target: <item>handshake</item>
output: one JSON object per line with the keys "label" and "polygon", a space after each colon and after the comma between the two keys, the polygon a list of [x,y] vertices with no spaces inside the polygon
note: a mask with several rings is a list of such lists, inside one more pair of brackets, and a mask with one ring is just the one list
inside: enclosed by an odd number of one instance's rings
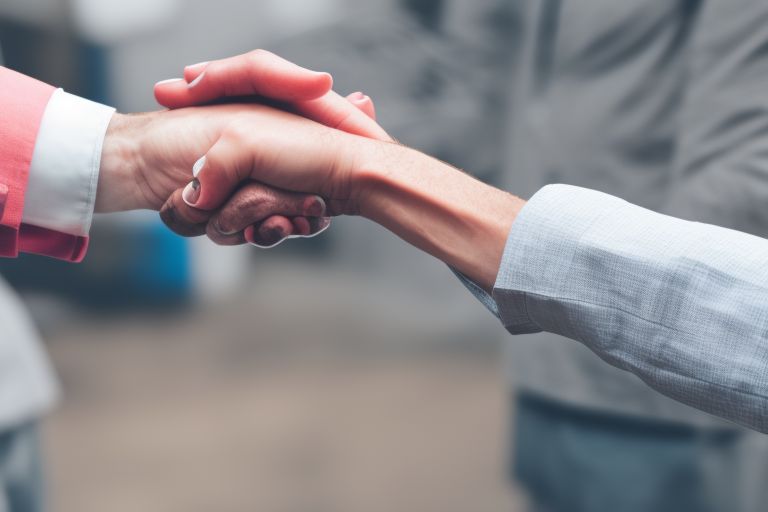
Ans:
{"label": "handshake", "polygon": [[365,137],[381,141],[391,141],[386,132],[374,121],[374,106],[370,99],[359,92],[344,98],[332,91],[332,76],[304,69],[261,49],[241,56],[186,67],[183,79],[164,80],[155,86],[156,99],[169,111],[128,115],[115,114],[111,122],[104,142],[96,211],[104,212],[143,208],[160,209],[162,218],[173,231],[184,236],[206,235],[220,245],[255,244],[266,248],[293,236],[315,236],[330,225],[330,216],[359,212],[360,187],[352,169],[356,163],[350,152]]}
{"label": "handshake", "polygon": [[524,201],[485,184],[440,161],[394,142],[375,121],[374,104],[360,92],[344,98],[332,91],[332,76],[304,69],[260,49],[241,56],[186,67],[183,79],[166,80],[155,85],[155,97],[169,111],[113,116],[104,139],[95,211],[103,213],[135,209],[158,209],[164,222],[175,232],[184,236],[206,235],[220,245],[254,244],[267,248],[291,237],[316,235],[327,228],[333,215],[361,215],[386,227],[404,240],[442,260],[488,290],[492,288],[510,227]]}

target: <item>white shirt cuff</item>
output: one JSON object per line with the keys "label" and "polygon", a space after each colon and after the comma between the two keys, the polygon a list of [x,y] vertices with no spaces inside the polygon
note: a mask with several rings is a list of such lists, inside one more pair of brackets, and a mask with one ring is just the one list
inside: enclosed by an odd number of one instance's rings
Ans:
{"label": "white shirt cuff", "polygon": [[54,92],[43,115],[31,162],[22,218],[23,223],[77,236],[87,236],[91,226],[100,166],[102,146],[106,131],[115,109],[67,93],[60,89]]}

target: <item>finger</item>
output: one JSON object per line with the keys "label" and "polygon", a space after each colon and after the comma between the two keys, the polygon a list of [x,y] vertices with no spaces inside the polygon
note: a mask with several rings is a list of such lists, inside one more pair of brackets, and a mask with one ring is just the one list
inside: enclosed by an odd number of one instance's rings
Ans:
{"label": "finger", "polygon": [[309,221],[310,231],[308,235],[290,235],[286,236],[283,228],[286,224],[280,224],[270,219],[268,219],[258,226],[250,226],[244,230],[245,239],[251,244],[261,248],[272,248],[286,240],[294,238],[310,238],[319,235],[330,227],[331,221],[331,217],[313,217],[306,219]]}
{"label": "finger", "polygon": [[[318,196],[279,190],[265,187],[258,183],[252,182],[241,187],[216,214],[211,217],[207,230],[207,234],[214,242],[227,245],[244,242],[242,231],[250,225],[256,224],[276,215],[300,218],[306,216],[318,217],[325,214],[325,202]],[[290,228],[283,229],[279,235],[284,237],[297,233],[296,226],[301,230],[298,234],[309,233],[309,224],[307,220],[305,229],[302,223],[292,224]]]}
{"label": "finger", "polygon": [[[160,210],[161,219],[171,230],[180,235],[189,237],[202,235],[206,233],[208,223],[214,215],[214,212],[191,207],[182,199],[182,190],[176,190]],[[278,201],[285,201],[286,193],[274,191],[265,185],[254,182],[248,185],[248,192],[252,201],[261,201],[264,209],[276,211],[282,208]],[[293,234],[291,221],[286,217],[276,215],[267,219],[277,221],[287,225],[286,236]],[[311,205],[306,209],[311,213],[315,213],[324,209],[324,203],[321,199],[318,203],[321,207]],[[315,196],[297,194],[296,202],[311,200]]]}
{"label": "finger", "polygon": [[[265,226],[264,233],[262,238],[254,239],[254,226],[247,226],[243,231],[230,235],[222,235],[214,230],[209,234],[209,238],[217,244],[228,246],[241,245],[245,243],[250,243],[262,247],[268,247],[276,245],[284,239],[290,238],[294,237],[292,220],[287,217],[279,215],[273,215],[262,222],[257,226]],[[208,233],[209,225],[203,227],[204,232]]]}
{"label": "finger", "polygon": [[276,245],[286,238],[293,235],[293,224],[291,220],[286,217],[282,217],[272,216],[261,223],[246,227],[244,231],[244,236],[247,242],[263,248],[267,248]]}
{"label": "finger", "polygon": [[324,125],[357,135],[379,140],[390,141],[391,137],[366,113],[346,99],[333,91],[329,91],[322,97],[314,100],[297,103],[294,108],[297,113]]}
{"label": "finger", "polygon": [[249,177],[253,163],[250,153],[246,148],[242,148],[236,137],[223,135],[206,154],[195,163],[193,169],[193,180],[183,189],[182,198],[187,205],[203,210],[215,210],[222,206],[240,183]]}
{"label": "finger", "polygon": [[157,102],[168,108],[178,108],[204,104],[220,98],[240,96],[261,96],[274,100],[289,102],[305,101],[319,98],[332,89],[332,78],[330,74],[308,70],[265,50],[256,50],[235,57],[189,66],[185,72],[186,80],[178,79],[160,82],[155,85],[155,95]]}
{"label": "finger", "polygon": [[373,120],[376,121],[376,113],[374,104],[371,98],[361,92],[356,92],[347,96],[347,100],[349,101],[357,108]]}
{"label": "finger", "polygon": [[305,217],[295,217],[291,219],[291,220],[295,234],[299,236],[305,236],[309,235],[310,231],[310,225],[309,220]]}
{"label": "finger", "polygon": [[188,237],[195,237],[205,234],[208,221],[212,215],[212,212],[199,210],[186,204],[182,198],[182,190],[180,189],[172,194],[160,210],[160,216],[163,222],[175,233],[181,236]]}

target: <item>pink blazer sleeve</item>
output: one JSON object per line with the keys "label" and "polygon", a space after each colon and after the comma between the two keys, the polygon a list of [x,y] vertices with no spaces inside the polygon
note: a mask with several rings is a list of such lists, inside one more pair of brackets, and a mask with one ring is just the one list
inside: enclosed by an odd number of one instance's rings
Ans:
{"label": "pink blazer sleeve", "polygon": [[0,66],[0,257],[16,257],[21,252],[34,253],[75,262],[82,260],[87,249],[88,239],[45,229],[40,227],[22,224],[22,216],[30,166],[38,132],[43,115],[54,88],[36,80]]}

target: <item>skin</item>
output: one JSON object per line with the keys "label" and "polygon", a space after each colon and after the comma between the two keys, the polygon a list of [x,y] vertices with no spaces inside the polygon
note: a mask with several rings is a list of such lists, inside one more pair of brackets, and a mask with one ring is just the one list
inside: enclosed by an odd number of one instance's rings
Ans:
{"label": "skin", "polygon": [[[380,224],[416,247],[429,253],[466,275],[487,290],[491,290],[511,225],[525,202],[517,197],[483,183],[455,168],[417,151],[395,143],[370,139],[332,129],[292,114],[260,106],[252,114],[234,119],[205,154],[206,160],[195,182],[195,195],[176,190],[164,207],[176,210],[177,222],[196,211],[205,210],[213,212],[208,224],[220,222],[226,217],[230,227],[236,229],[249,223],[248,211],[243,211],[236,201],[239,184],[252,179],[272,187],[324,197],[328,215],[360,215]],[[255,130],[263,121],[260,116],[271,117],[272,130]]]}
{"label": "skin", "polygon": [[[381,224],[411,244],[435,256],[491,291],[509,231],[525,201],[481,182],[459,170],[415,150],[394,143],[387,137],[371,137],[377,130],[365,134],[349,133],[334,128],[347,127],[353,116],[322,108],[314,111],[295,103],[282,110],[255,103],[212,106],[130,116],[115,116],[105,139],[96,211],[162,207],[161,216],[179,232],[196,235],[203,231],[219,243],[239,243],[257,235],[273,241],[285,235],[289,225],[263,224],[275,217],[307,219],[290,225],[293,234],[313,231],[311,220],[322,209],[326,215],[360,215]],[[206,158],[198,175],[183,189],[177,187],[191,177],[190,169],[200,155]],[[206,74],[194,84],[195,88],[216,74],[209,63],[194,67],[190,76],[204,68]],[[218,86],[212,90],[226,97],[230,91],[239,96],[243,89]],[[261,202],[252,198],[257,186],[272,189]],[[322,96],[320,104],[334,108],[341,107],[334,96]],[[354,107],[355,119],[373,120],[345,100],[344,108]],[[288,111],[313,114],[327,126]],[[180,82],[167,82],[157,87],[177,87]]]}
{"label": "skin", "polygon": [[[139,208],[158,209],[170,192],[190,180],[194,156],[210,147],[232,115],[241,112],[241,108],[218,106],[213,108],[113,116],[104,143],[102,158],[102,173],[96,201],[96,212],[105,212]],[[283,109],[301,112],[319,121],[339,126],[341,120],[354,120],[347,126],[367,136],[382,136],[383,130],[367,116],[374,112],[371,100],[358,92],[345,99],[331,92],[332,80],[330,75],[301,68],[268,52],[257,51],[234,58],[185,69],[185,78],[161,82],[155,87],[158,100],[168,107],[182,107],[188,104],[206,103],[225,93],[254,95],[249,100],[279,105]],[[251,205],[252,224],[237,233],[218,231],[219,225],[202,222],[191,225],[189,217],[182,223],[175,223],[174,209],[164,211],[164,220],[178,232],[186,236],[207,235],[219,243],[228,245],[247,242],[269,246],[289,236],[314,236],[329,225],[322,198],[273,189],[258,182],[242,186],[243,196],[238,203],[242,207]],[[232,88],[222,79],[245,69],[254,85],[242,89]],[[196,80],[210,64],[214,64],[200,80]]]}
{"label": "skin", "polygon": [[[267,115],[256,116],[257,105],[221,105],[170,111],[127,115],[115,114],[110,122],[102,149],[100,177],[96,196],[95,211],[100,213],[140,209],[159,210],[170,194],[192,178],[192,167],[198,155],[206,151],[221,135],[233,119],[245,116],[264,130],[271,130],[272,118]],[[263,222],[269,227],[285,222],[292,228],[294,221],[320,229],[325,212],[324,200],[317,196],[275,189],[260,183],[251,183],[248,188],[250,201],[258,201],[262,206],[260,215],[254,215],[253,223],[259,225]],[[185,218],[185,224],[177,226],[177,231],[186,236],[194,236],[208,233],[211,237],[226,236],[209,230],[208,215],[200,224],[190,223],[190,217]],[[165,218],[173,220],[174,213],[172,209],[164,213]],[[216,229],[219,224],[211,223],[210,230]],[[311,234],[311,229],[301,234]]]}
{"label": "skin", "polygon": [[[334,128],[378,140],[391,140],[389,136],[375,121],[375,108],[371,98],[359,92],[351,94],[345,99],[331,90],[332,82],[330,75],[305,69],[264,50],[255,50],[246,54],[211,62],[205,62],[185,67],[183,79],[165,80],[155,85],[155,95],[158,103],[172,109],[204,105],[213,102],[247,100],[251,102],[269,103]],[[188,221],[180,221],[172,204],[163,211],[163,219],[172,230],[184,236],[206,234],[217,243],[227,245],[250,242],[263,247],[273,246],[290,236],[314,236],[328,227],[331,219],[325,218],[271,216],[262,221],[262,211],[272,196],[258,184],[242,185],[232,202],[240,206],[240,212],[248,212],[253,221],[237,232],[217,231],[218,225],[206,229],[203,219],[207,213],[190,212]],[[196,226],[191,226],[192,221],[198,221]]]}
{"label": "skin", "polygon": [[183,79],[159,82],[155,87],[155,96],[159,104],[171,109],[203,105],[226,98],[247,98],[259,100],[265,99],[280,102],[277,106],[330,127],[351,133],[380,140],[390,140],[389,135],[371,119],[374,115],[373,104],[354,95],[350,97],[357,103],[362,103],[361,108],[351,108],[350,102],[332,90],[331,75],[307,70],[264,50],[256,50],[242,55],[185,67]]}

